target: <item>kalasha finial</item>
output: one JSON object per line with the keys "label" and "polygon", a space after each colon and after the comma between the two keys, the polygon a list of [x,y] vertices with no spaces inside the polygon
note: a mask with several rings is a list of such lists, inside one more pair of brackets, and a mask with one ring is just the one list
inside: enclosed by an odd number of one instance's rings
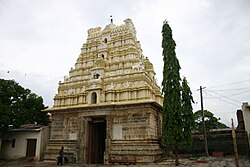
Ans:
{"label": "kalasha finial", "polygon": [[169,20],[168,22],[166,18],[163,23],[166,24],[168,24]]}
{"label": "kalasha finial", "polygon": [[113,20],[112,15],[110,15],[111,23],[113,23]]}

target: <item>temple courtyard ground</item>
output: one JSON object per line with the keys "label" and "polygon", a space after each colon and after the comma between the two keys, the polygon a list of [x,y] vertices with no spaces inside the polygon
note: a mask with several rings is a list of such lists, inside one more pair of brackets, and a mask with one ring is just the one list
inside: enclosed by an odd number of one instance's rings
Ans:
{"label": "temple courtyard ground", "polygon": [[[227,157],[199,157],[201,158],[195,160],[185,159],[180,159],[180,167],[236,167],[235,162],[233,157],[229,156]],[[21,159],[19,160],[0,160],[0,167],[54,167],[59,166],[54,162],[48,162],[34,161],[25,159]],[[157,163],[144,164],[130,165],[121,165],[117,164],[113,165],[99,165],[79,164],[75,163],[69,164],[65,164],[62,166],[67,167],[107,167],[111,166],[128,167],[151,167],[155,166],[160,167],[164,167],[168,166],[170,167],[174,167],[174,161],[171,159],[167,159]],[[239,167],[250,167],[250,158],[248,157],[240,157],[239,161],[240,163]]]}

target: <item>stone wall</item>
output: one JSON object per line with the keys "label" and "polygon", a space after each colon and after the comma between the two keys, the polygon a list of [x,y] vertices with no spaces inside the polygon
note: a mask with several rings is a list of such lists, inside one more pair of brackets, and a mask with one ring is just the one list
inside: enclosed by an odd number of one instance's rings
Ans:
{"label": "stone wall", "polygon": [[[226,155],[233,155],[234,152],[233,149],[232,133],[231,130],[223,130],[219,131],[207,132],[208,149],[210,156],[214,152],[223,152],[225,156]],[[194,133],[193,136],[193,142],[192,146],[181,147],[179,151],[180,154],[185,154],[200,155],[205,154],[203,134],[201,133]],[[236,135],[238,150],[239,155],[248,155],[249,151],[249,147],[248,142],[247,135],[245,131],[236,130]]]}
{"label": "stone wall", "polygon": [[153,162],[158,160],[161,158],[162,152],[160,147],[161,127],[160,121],[157,121],[162,119],[162,113],[157,110],[151,106],[138,106],[131,108],[129,108],[122,112],[118,112],[111,118],[112,122],[113,130],[113,134],[111,138],[111,146],[108,154],[118,159],[122,159],[125,155],[127,158],[131,158],[136,157],[136,163],[145,162]]}

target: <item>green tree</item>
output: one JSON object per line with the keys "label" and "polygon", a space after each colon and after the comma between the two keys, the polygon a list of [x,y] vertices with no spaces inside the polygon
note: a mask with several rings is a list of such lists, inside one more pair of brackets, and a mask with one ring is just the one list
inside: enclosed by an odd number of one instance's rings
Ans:
{"label": "green tree", "polygon": [[38,96],[30,91],[29,89],[26,89],[21,86],[13,80],[8,80],[0,79],[0,116],[1,114],[0,121],[0,131],[7,130],[9,126],[9,125],[13,125],[14,128],[18,128],[20,125],[25,124],[34,124],[34,123],[42,125],[47,125],[49,122],[48,115],[47,117],[47,112],[41,111],[46,108],[44,106],[42,97]]}
{"label": "green tree", "polygon": [[[212,129],[218,129],[229,128],[226,125],[220,122],[219,123],[220,118],[216,118],[213,113],[207,110],[204,110],[204,118],[206,127],[206,131],[210,131]],[[199,110],[194,113],[195,123],[194,130],[198,131],[199,132],[203,132],[203,126],[202,117],[203,115],[201,110]]]}
{"label": "green tree", "polygon": [[162,32],[162,38],[163,58],[164,64],[163,71],[162,92],[164,96],[163,109],[163,134],[162,138],[163,140],[163,144],[168,145],[174,146],[175,150],[175,165],[177,166],[179,165],[178,154],[178,147],[182,145],[190,144],[192,140],[191,131],[194,122],[192,110],[192,94],[188,85],[186,78],[183,79],[182,85],[180,84],[181,80],[179,72],[181,68],[178,60],[176,56],[175,49],[176,44],[172,37],[172,31],[170,27],[166,21],[165,21],[163,25]]}
{"label": "green tree", "polygon": [[192,143],[192,131],[194,127],[195,123],[194,115],[193,112],[192,103],[194,103],[191,90],[185,77],[184,77],[182,81],[182,105],[182,119],[183,123],[184,137],[185,140],[183,141],[185,145],[191,145]]}

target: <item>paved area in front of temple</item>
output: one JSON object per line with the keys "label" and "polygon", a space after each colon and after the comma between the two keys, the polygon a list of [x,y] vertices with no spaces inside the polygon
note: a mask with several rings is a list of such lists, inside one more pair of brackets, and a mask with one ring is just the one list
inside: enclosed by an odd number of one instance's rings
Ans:
{"label": "paved area in front of temple", "polygon": [[[235,163],[234,158],[230,156],[231,157],[200,157],[200,158],[196,160],[184,159],[180,159],[180,163],[179,167],[235,167]],[[49,162],[35,161],[23,159],[19,160],[0,160],[0,167],[54,167],[59,166],[54,162]],[[89,167],[87,166],[94,167],[106,167],[113,166],[136,167],[155,167],[153,166],[162,167],[167,167],[165,166],[173,167],[175,166],[174,162],[175,161],[171,159],[167,159],[157,163],[144,164],[130,165],[121,165],[117,164],[113,165],[100,165],[98,164],[94,165],[73,163],[75,164],[65,164],[62,166],[67,167]],[[240,167],[250,167],[250,158],[246,157],[240,157],[239,161],[240,163]]]}

